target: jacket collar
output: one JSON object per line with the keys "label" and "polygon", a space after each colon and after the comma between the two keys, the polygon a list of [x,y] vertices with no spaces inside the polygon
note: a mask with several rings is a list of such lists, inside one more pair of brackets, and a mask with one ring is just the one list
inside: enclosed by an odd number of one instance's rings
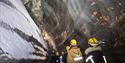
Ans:
{"label": "jacket collar", "polygon": [[99,46],[95,47],[90,47],[85,50],[85,54],[87,55],[92,52],[97,51],[101,51],[103,49]]}

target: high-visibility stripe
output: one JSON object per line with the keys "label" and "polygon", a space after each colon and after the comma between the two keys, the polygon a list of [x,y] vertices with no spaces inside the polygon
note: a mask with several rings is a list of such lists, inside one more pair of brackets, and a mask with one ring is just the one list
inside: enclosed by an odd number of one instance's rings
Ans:
{"label": "high-visibility stripe", "polygon": [[91,58],[94,56],[89,56],[86,60],[87,63],[90,59],[92,63],[94,63],[94,60]]}
{"label": "high-visibility stripe", "polygon": [[107,61],[105,57],[106,56],[103,56],[105,63],[107,63]]}
{"label": "high-visibility stripe", "polygon": [[82,57],[76,57],[78,58],[74,58],[74,61],[82,60]]}

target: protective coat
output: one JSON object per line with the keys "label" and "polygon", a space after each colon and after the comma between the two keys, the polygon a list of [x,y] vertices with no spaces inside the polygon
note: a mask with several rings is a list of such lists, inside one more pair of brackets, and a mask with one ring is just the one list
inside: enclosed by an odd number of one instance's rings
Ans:
{"label": "protective coat", "polygon": [[78,61],[75,61],[74,59],[77,54],[80,54],[78,55],[82,56],[82,54],[79,48],[75,46],[76,47],[72,47],[68,50],[67,63],[83,63],[83,59]]}

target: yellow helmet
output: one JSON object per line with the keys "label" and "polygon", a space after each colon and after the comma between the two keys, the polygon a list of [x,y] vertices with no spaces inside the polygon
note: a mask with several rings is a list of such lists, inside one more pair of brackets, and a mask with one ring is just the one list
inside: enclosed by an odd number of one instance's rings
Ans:
{"label": "yellow helmet", "polygon": [[71,45],[77,45],[77,41],[74,39],[73,38],[70,42]]}
{"label": "yellow helmet", "polygon": [[89,37],[88,42],[91,46],[97,46],[99,44],[96,38],[90,38]]}
{"label": "yellow helmet", "polygon": [[70,46],[66,46],[66,50],[69,50],[70,48]]}

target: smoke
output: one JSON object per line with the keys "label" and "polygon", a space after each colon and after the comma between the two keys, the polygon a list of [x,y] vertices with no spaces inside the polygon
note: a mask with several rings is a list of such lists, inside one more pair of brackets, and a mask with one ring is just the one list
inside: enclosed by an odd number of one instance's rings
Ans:
{"label": "smoke", "polygon": [[[112,23],[116,21],[116,17],[120,14],[119,9],[116,9],[115,10],[114,5],[118,4],[115,2],[117,1],[111,0],[68,0],[68,4],[67,5],[69,14],[70,14],[75,24],[75,29],[79,29],[82,30],[83,33],[87,36],[88,36],[88,37],[93,35],[99,31],[98,26],[103,26],[107,27],[111,26]],[[120,4],[121,4],[121,2],[117,2],[119,3],[119,6],[116,7],[119,8]]]}
{"label": "smoke", "polygon": [[82,32],[88,36],[90,36],[90,33],[88,23],[92,21],[91,20],[89,16],[88,15],[88,7],[86,1],[87,0],[69,0],[68,3],[68,10],[71,16],[75,23],[75,28],[77,29],[81,29],[85,32]]}

